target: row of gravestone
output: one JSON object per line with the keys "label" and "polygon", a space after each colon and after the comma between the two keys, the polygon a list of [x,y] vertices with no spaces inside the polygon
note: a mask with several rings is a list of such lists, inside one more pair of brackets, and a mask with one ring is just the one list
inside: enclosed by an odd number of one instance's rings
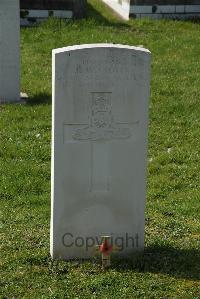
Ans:
{"label": "row of gravestone", "polygon": [[131,17],[135,18],[148,17],[156,19],[164,18],[181,19],[188,19],[193,18],[200,17],[200,0],[118,0],[101,0],[105,3],[123,18],[127,20]]}
{"label": "row of gravestone", "polygon": [[[51,257],[65,259],[94,257],[95,251],[95,246],[101,244],[103,236],[108,236],[112,245],[118,246],[119,255],[126,256],[136,250],[142,249],[144,245],[144,218],[146,187],[146,165],[149,85],[150,79],[150,52],[143,48],[122,45],[104,44],[92,44],[69,47],[53,50],[52,73],[52,137],[51,192]],[[13,73],[18,73],[18,49],[12,39],[18,37],[18,20],[16,12],[16,1],[1,0],[1,8],[7,7],[7,16],[13,22],[6,23],[6,18],[2,19],[9,31],[10,37],[5,41],[4,30],[1,40],[1,62],[0,77],[1,87],[0,92],[2,100],[16,101],[19,97],[18,75]],[[3,61],[3,55],[9,55],[8,60]],[[13,83],[16,79],[17,83]]]}
{"label": "row of gravestone", "polygon": [[87,0],[20,0],[20,22],[22,26],[32,25],[45,19],[49,17],[54,17],[64,19],[76,18],[81,18],[86,16],[86,6]]}

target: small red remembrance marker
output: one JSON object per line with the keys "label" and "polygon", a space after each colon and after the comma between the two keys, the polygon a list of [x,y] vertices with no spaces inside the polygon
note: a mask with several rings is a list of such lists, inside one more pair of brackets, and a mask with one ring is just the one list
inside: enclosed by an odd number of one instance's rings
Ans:
{"label": "small red remembrance marker", "polygon": [[103,242],[99,247],[100,252],[104,255],[109,255],[111,253],[112,249],[113,246],[109,244],[108,240],[106,237]]}

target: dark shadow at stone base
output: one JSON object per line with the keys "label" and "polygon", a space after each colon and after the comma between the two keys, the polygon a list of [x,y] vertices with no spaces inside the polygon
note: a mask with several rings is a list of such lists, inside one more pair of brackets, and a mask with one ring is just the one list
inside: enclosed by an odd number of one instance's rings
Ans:
{"label": "dark shadow at stone base", "polygon": [[28,106],[29,105],[36,105],[47,104],[51,104],[51,94],[45,93],[39,93],[29,97],[26,102]]}
{"label": "dark shadow at stone base", "polygon": [[180,249],[168,246],[160,246],[156,245],[145,249],[143,253],[137,253],[131,257],[127,259],[120,259],[114,258],[111,264],[111,268],[119,272],[125,272],[128,270],[132,270],[136,272],[140,272],[145,273],[145,272],[156,273],[160,273],[167,274],[173,277],[180,278],[184,278],[189,279],[198,280],[200,277],[198,266],[200,263],[200,252],[196,249]]}

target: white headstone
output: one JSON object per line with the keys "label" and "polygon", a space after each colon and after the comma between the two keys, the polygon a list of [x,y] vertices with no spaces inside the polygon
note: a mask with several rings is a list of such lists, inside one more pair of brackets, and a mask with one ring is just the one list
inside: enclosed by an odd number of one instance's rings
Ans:
{"label": "white headstone", "polygon": [[127,20],[129,19],[130,7],[130,0],[101,0],[109,6],[118,14],[124,19]]}
{"label": "white headstone", "polygon": [[19,41],[20,22],[19,17],[19,0],[0,0],[0,103],[9,102],[19,101],[20,97],[19,71],[19,54],[20,56]]}
{"label": "white headstone", "polygon": [[52,199],[51,222],[51,254],[53,258],[69,259],[74,258],[87,258],[95,255],[95,245],[101,242],[101,237],[107,235],[111,237],[112,244],[120,247],[120,254],[125,256],[144,247],[144,218],[146,187],[146,166],[147,144],[148,109],[150,74],[150,52],[143,48],[122,45],[104,44],[93,44],[67,47],[53,50],[53,111],[52,134]]}

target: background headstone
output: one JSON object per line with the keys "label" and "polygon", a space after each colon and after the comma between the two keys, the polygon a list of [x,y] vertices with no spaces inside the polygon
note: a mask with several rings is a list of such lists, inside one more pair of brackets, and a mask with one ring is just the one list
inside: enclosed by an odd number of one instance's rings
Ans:
{"label": "background headstone", "polygon": [[150,52],[146,49],[122,45],[104,44],[94,44],[69,47],[53,50],[53,107],[52,140],[52,201],[51,224],[51,254],[53,258],[86,258],[94,256],[94,248],[103,235],[111,236],[113,245],[120,245],[122,250],[118,253],[125,255],[144,248],[144,216],[146,189],[146,161],[147,147],[148,105],[150,74]]}
{"label": "background headstone", "polygon": [[20,75],[19,73],[20,65],[19,56],[20,58],[19,36],[20,32],[19,9],[19,0],[0,0],[0,103],[9,102],[14,102],[20,100]]}
{"label": "background headstone", "polygon": [[144,17],[148,17],[157,19],[162,18],[176,18],[176,19],[200,17],[200,0],[130,0],[130,16],[139,18]]}
{"label": "background headstone", "polygon": [[127,20],[129,19],[130,7],[130,0],[102,0],[103,2],[109,6],[119,15],[124,19]]}
{"label": "background headstone", "polygon": [[200,0],[101,0],[105,3],[118,14],[123,18],[127,20],[129,17],[138,18],[147,17],[156,19],[165,18],[174,18],[178,19],[200,17]]}
{"label": "background headstone", "polygon": [[82,18],[86,16],[87,4],[87,0],[32,0],[20,0],[20,7],[21,25],[32,25],[38,22],[41,22],[49,17],[53,17],[61,19],[65,19],[76,18],[74,19]]}

